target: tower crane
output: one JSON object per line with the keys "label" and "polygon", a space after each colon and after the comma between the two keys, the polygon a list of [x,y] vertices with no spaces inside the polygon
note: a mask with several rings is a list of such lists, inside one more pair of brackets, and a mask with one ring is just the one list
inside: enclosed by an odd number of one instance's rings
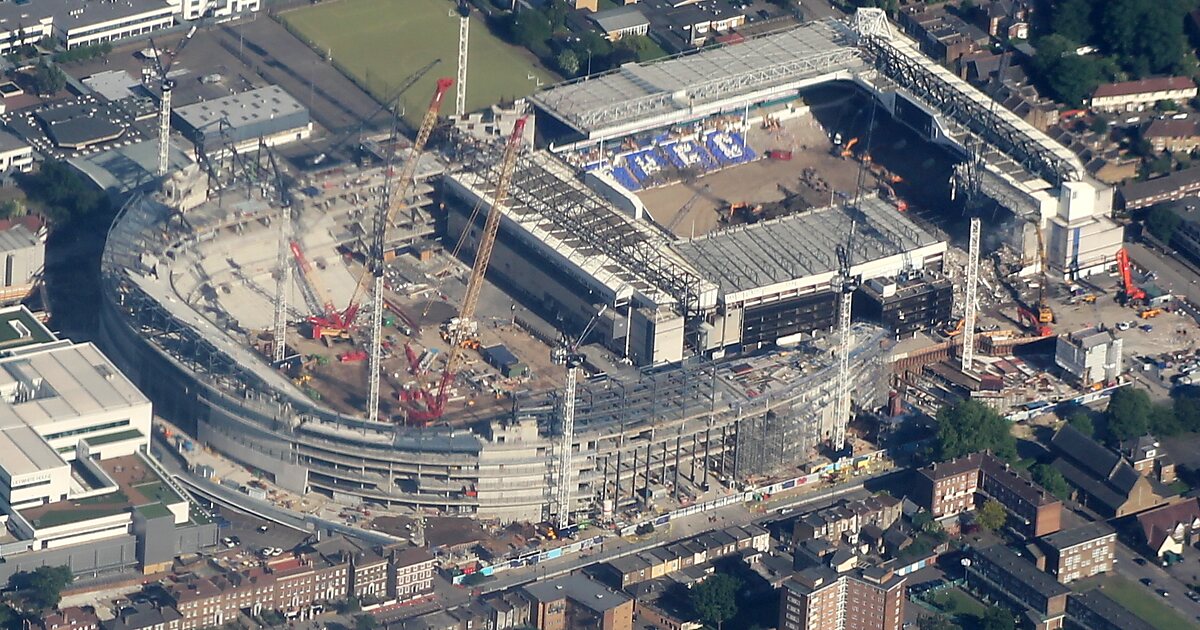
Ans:
{"label": "tower crane", "polygon": [[[840,454],[845,448],[845,439],[851,411],[851,391],[849,361],[851,334],[853,294],[857,288],[857,279],[851,274],[853,249],[857,223],[857,215],[867,176],[866,160],[862,160],[859,166],[854,199],[850,211],[850,224],[845,245],[839,244],[836,249],[838,263],[837,288],[839,295],[838,322],[836,356],[837,361],[835,415],[830,445],[833,452]],[[873,99],[867,130],[865,154],[869,156],[872,146],[877,102]]]}
{"label": "tower crane", "polygon": [[279,205],[279,214],[276,220],[279,221],[279,238],[276,265],[276,291],[274,309],[272,358],[274,365],[279,365],[285,359],[286,337],[287,290],[290,283],[290,266],[287,261],[288,245],[288,227],[290,219],[291,196],[279,168],[273,152],[268,152],[269,162],[273,172]]}
{"label": "tower crane", "polygon": [[607,310],[608,305],[604,304],[586,325],[578,337],[573,340],[565,339],[561,348],[557,349],[561,354],[566,366],[562,413],[561,440],[559,454],[555,521],[560,529],[569,528],[572,496],[571,474],[573,453],[574,417],[577,375],[579,366],[583,361],[583,357],[577,350],[595,327],[598,320]]}
{"label": "tower crane", "polygon": [[458,58],[457,75],[457,83],[455,105],[455,115],[461,117],[465,115],[467,79],[468,47],[470,4],[465,0],[458,0],[456,9],[459,19]]}
{"label": "tower crane", "polygon": [[158,161],[157,159],[156,175],[162,177],[166,175],[169,168],[169,147],[171,106],[172,92],[176,82],[168,76],[168,72],[176,57],[196,31],[193,27],[169,55],[169,59],[165,67],[162,62],[162,55],[152,39],[148,42],[153,53],[153,67],[160,85]]}
{"label": "tower crane", "polygon": [[424,396],[428,409],[409,414],[409,423],[423,424],[441,417],[446,401],[448,387],[457,372],[459,362],[462,356],[464,339],[473,332],[475,310],[500,224],[501,210],[507,200],[527,117],[517,119],[504,149],[495,190],[492,196],[492,204],[486,217],[472,269],[458,315],[456,324],[450,328],[450,351],[435,394]]}
{"label": "tower crane", "polygon": [[981,243],[981,219],[973,216],[970,220],[970,231],[966,279],[964,316],[962,321],[963,325],[963,336],[961,356],[961,368],[963,372],[972,372],[975,349],[975,330],[977,315],[977,298],[979,275],[979,266]]}

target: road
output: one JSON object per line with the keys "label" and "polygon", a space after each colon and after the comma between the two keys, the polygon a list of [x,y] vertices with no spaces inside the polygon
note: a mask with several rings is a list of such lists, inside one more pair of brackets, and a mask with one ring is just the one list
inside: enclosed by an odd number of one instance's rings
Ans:
{"label": "road", "polygon": [[1158,277],[1155,284],[1188,302],[1190,312],[1194,317],[1196,313],[1194,305],[1200,305],[1200,271],[1188,262],[1177,257],[1165,254],[1142,243],[1129,243],[1125,245],[1132,260],[1138,267],[1154,271]]}
{"label": "road", "polygon": [[[606,539],[600,551],[583,553],[504,572],[477,588],[482,593],[500,591],[534,581],[564,575],[591,565],[626,556],[683,539],[711,530],[753,522],[759,524],[782,518],[777,512],[782,509],[803,507],[815,509],[832,503],[841,498],[861,498],[867,495],[863,487],[866,482],[880,475],[856,479],[818,492],[772,502],[768,514],[750,512],[746,504],[737,504],[678,520],[643,540],[628,541],[618,537]],[[709,516],[717,516],[716,524],[708,521]]]}
{"label": "road", "polygon": [[[1181,564],[1171,568],[1170,573],[1152,562],[1137,564],[1134,559],[1141,556],[1125,545],[1118,542],[1115,555],[1117,562],[1114,572],[1128,579],[1139,582],[1139,587],[1144,589],[1155,598],[1169,605],[1190,621],[1200,620],[1200,603],[1194,602],[1186,598],[1187,586],[1176,575],[1182,576],[1185,580],[1193,577],[1193,573],[1200,574],[1200,560],[1195,557],[1187,557]],[[1165,589],[1170,595],[1164,599],[1157,594],[1157,589]],[[1142,579],[1150,579],[1152,584],[1148,586],[1141,584]]]}

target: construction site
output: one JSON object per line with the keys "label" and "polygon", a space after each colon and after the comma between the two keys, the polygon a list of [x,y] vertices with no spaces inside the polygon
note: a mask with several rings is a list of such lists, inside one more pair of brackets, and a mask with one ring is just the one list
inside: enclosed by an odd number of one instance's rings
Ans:
{"label": "construction site", "polygon": [[[908,393],[919,408],[988,390],[987,374],[1014,346],[1049,338],[1075,324],[1064,291],[1086,306],[1104,307],[1106,293],[1155,308],[1132,276],[1116,291],[1103,274],[1120,267],[1120,228],[1110,220],[1111,190],[1084,178],[1074,156],[1009,113],[989,107],[963,120],[933,104],[952,97],[977,108],[987,98],[923,58],[878,12],[866,11],[852,24],[823,20],[724,47],[552,86],[492,117],[486,134],[462,115],[447,121],[440,107],[451,80],[441,80],[414,140],[386,134],[360,142],[357,160],[329,168],[291,169],[266,142],[228,141],[204,148],[201,162],[168,175],[160,192],[129,197],[110,230],[102,264],[101,336],[107,352],[181,430],[291,492],[497,521],[610,522],[685,505],[758,482],[821,470],[845,457],[877,449],[850,419],[879,411]],[[1000,205],[1016,236],[985,243],[980,222],[971,220],[966,252],[950,247],[946,234],[962,227],[933,211],[950,196]],[[995,397],[997,406],[1020,406],[1050,390]],[[958,389],[932,385],[926,369],[957,374]],[[944,92],[937,102],[917,84]]]}

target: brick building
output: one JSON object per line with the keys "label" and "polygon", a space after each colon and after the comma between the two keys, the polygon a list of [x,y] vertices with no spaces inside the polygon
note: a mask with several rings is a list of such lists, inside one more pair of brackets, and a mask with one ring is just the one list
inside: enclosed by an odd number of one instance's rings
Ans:
{"label": "brick building", "polygon": [[900,500],[887,495],[880,495],[857,501],[842,501],[835,505],[805,514],[797,518],[793,531],[793,540],[802,541],[814,538],[820,538],[835,544],[844,543],[857,544],[860,531],[870,524],[885,530],[898,520],[902,513]]}
{"label": "brick building", "polygon": [[1200,146],[1200,120],[1191,118],[1183,119],[1170,119],[1156,119],[1150,123],[1142,133],[1143,138],[1147,140],[1156,151],[1189,152]]}
{"label": "brick building", "polygon": [[1121,444],[1121,455],[1126,458],[1137,472],[1143,475],[1154,479],[1163,484],[1172,484],[1177,478],[1175,463],[1168,453],[1163,449],[1157,438],[1151,435],[1147,435],[1128,440]]}
{"label": "brick building", "polygon": [[[40,623],[42,630],[98,630],[100,626],[100,621],[94,610],[77,607],[68,607],[43,616]],[[37,628],[32,623],[30,627]]]}
{"label": "brick building", "polygon": [[1066,628],[1085,630],[1154,630],[1154,627],[1105,595],[1098,588],[1082,593],[1068,595]]}
{"label": "brick building", "polygon": [[890,570],[877,567],[869,567],[841,574],[825,566],[814,566],[799,572],[784,584],[780,599],[780,611],[778,627],[782,630],[900,630],[904,620],[905,601],[904,586],[906,579]]}
{"label": "brick building", "polygon": [[244,609],[255,615],[265,610],[276,610],[288,617],[306,618],[317,611],[316,606],[351,598],[383,601],[393,599],[405,601],[432,592],[433,558],[427,551],[415,548],[393,549],[372,548],[345,538],[334,537],[305,546],[293,554],[246,566],[242,558],[214,561],[215,572],[209,575],[191,574],[174,577],[161,586],[171,606],[182,615],[178,628],[184,630],[222,625]]}
{"label": "brick building", "polygon": [[1066,611],[1068,588],[1007,548],[999,545],[973,551],[970,565],[966,569],[966,578],[968,586],[983,592],[1025,614],[1037,630],[1056,630],[1063,627]]}
{"label": "brick building", "polygon": [[555,579],[532,583],[522,587],[522,591],[532,601],[529,624],[538,630],[569,630],[577,628],[593,628],[597,630],[633,630],[634,599],[627,594],[609,589],[604,585],[579,574],[575,574]]}
{"label": "brick building", "polygon": [[913,500],[920,506],[928,509],[934,518],[940,519],[974,509],[978,492],[997,501],[1024,522],[1026,531],[1033,536],[1042,536],[1058,531],[1061,527],[1062,503],[1030,479],[1024,471],[1012,467],[987,453],[974,453],[964,457],[931,465],[919,470],[913,489]]}
{"label": "brick building", "polygon": [[1046,555],[1046,571],[1057,578],[1059,582],[1066,584],[1078,579],[1083,579],[1101,573],[1111,572],[1113,568],[1116,543],[1116,531],[1103,522],[1095,522],[1068,530],[1064,530],[1040,539],[1040,544]]}
{"label": "brick building", "polygon": [[1052,438],[1051,443],[1059,457],[1051,464],[1077,489],[1080,502],[1106,517],[1123,517],[1163,504],[1170,491],[1148,477],[1138,473],[1127,460],[1068,425],[1063,425]]}

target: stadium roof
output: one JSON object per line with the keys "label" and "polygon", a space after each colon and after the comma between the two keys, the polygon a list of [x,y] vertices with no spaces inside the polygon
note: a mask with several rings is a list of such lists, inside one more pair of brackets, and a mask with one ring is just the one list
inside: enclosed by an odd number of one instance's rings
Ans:
{"label": "stadium roof", "polygon": [[[717,282],[725,296],[799,279],[833,273],[838,267],[836,247],[844,242],[849,231],[851,215],[844,207],[829,207],[720,231],[674,245],[675,249],[707,278]],[[874,196],[861,199],[852,261],[855,266],[939,243],[938,239],[906,219],[889,203]]]}
{"label": "stadium roof", "polygon": [[[734,97],[744,97],[771,90],[795,89],[818,76],[865,67],[857,49],[849,43],[847,27],[831,20],[810,23],[785,31],[750,39],[740,43],[644,64],[627,64],[609,73],[552,86],[531,98],[539,107],[590,137],[603,135],[606,129],[634,124],[658,117],[676,115],[682,120],[696,117],[698,106],[720,104]],[[658,124],[676,122],[665,119]]]}

